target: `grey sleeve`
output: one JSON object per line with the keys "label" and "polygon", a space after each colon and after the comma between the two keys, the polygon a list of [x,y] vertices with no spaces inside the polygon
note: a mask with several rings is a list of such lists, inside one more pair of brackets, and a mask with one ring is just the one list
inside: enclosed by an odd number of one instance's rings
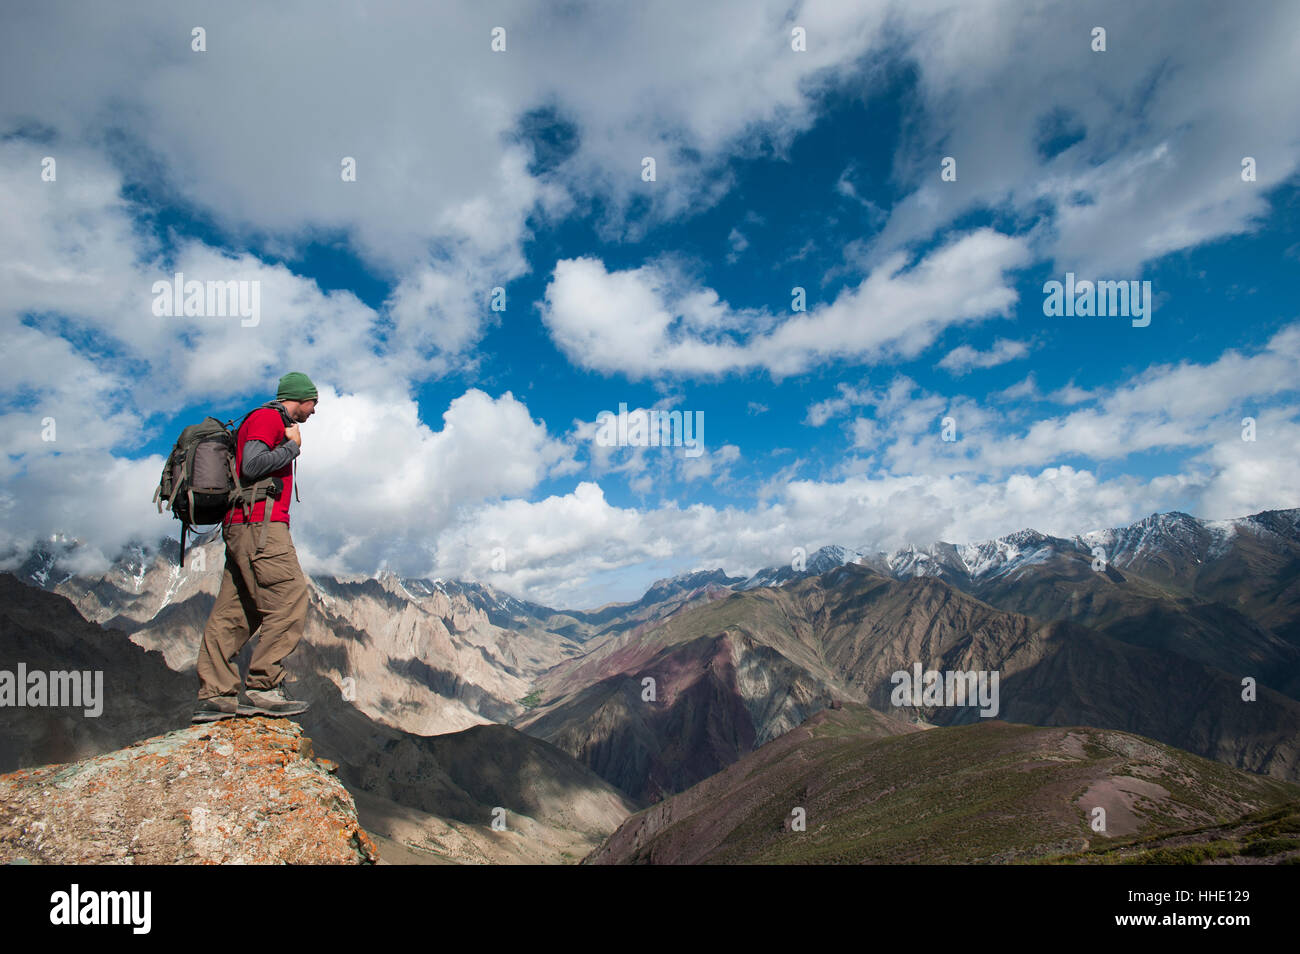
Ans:
{"label": "grey sleeve", "polygon": [[294,440],[288,440],[274,450],[270,450],[265,443],[257,440],[248,440],[244,446],[241,470],[245,479],[258,480],[280,469],[297,457],[300,452],[300,446]]}

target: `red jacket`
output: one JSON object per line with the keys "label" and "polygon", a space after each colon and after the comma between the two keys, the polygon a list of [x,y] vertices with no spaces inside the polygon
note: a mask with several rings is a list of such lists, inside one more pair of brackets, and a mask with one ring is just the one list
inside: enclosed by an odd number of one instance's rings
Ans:
{"label": "red jacket", "polygon": [[[287,441],[286,428],[281,414],[276,408],[260,408],[250,413],[238,431],[236,441],[235,465],[245,486],[254,481],[243,472],[244,447],[249,440],[259,441],[272,451]],[[272,521],[289,524],[289,508],[293,493],[293,461],[291,460],[280,468],[264,476],[279,478],[283,485],[278,498],[273,500]],[[237,505],[229,510],[224,521],[228,524],[245,522],[243,507]],[[265,501],[257,501],[252,505],[250,516],[252,524],[260,522],[264,516]]]}

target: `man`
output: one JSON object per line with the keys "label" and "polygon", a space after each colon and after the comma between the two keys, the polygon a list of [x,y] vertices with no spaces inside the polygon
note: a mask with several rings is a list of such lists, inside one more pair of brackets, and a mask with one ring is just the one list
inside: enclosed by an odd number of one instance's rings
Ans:
{"label": "man", "polygon": [[[256,500],[246,512],[244,503],[232,506],[223,522],[226,558],[221,588],[205,629],[196,667],[200,684],[192,722],[207,722],[243,715],[292,716],[307,711],[307,703],[291,699],[285,691],[283,661],[294,651],[304,631],[308,602],[308,584],[300,568],[289,530],[289,508],[294,486],[293,464],[302,447],[299,424],[308,420],[317,407],[317,390],[305,373],[293,372],[280,378],[275,403],[251,412],[237,431],[235,465],[245,489],[258,481],[269,481],[271,499]],[[240,678],[234,660],[260,626],[260,638],[249,665],[246,687],[248,704],[239,703]],[[265,521],[267,505],[272,507],[269,522]]]}

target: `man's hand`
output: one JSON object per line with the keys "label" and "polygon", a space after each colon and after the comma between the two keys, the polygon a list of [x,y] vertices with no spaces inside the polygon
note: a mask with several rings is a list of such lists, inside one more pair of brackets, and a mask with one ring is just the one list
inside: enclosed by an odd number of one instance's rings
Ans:
{"label": "man's hand", "polygon": [[294,424],[286,428],[286,438],[295,441],[301,448],[302,442],[298,423],[294,423]]}

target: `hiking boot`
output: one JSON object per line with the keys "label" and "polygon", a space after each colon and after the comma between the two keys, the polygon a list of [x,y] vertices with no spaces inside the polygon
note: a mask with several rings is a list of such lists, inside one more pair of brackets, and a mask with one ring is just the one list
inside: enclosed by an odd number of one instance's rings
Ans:
{"label": "hiking boot", "polygon": [[248,705],[238,705],[238,715],[263,715],[275,717],[283,717],[301,714],[309,709],[309,704],[303,701],[294,701],[287,693],[283,684],[269,690],[246,690]]}
{"label": "hiking boot", "polygon": [[241,715],[236,696],[216,696],[200,700],[196,704],[192,717],[192,723],[200,723],[216,721],[235,717]]}

